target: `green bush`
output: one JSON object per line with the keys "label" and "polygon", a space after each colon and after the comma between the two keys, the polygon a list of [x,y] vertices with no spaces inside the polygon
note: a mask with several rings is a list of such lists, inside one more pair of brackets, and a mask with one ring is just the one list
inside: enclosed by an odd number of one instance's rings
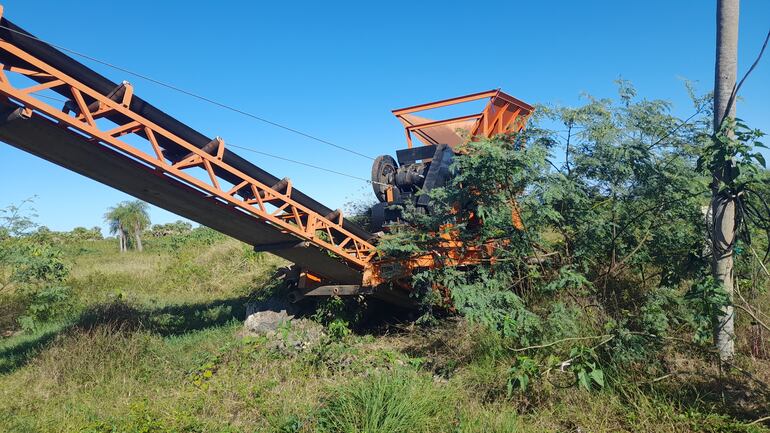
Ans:
{"label": "green bush", "polygon": [[[9,230],[17,235],[7,236],[0,240],[0,288],[8,290],[4,301],[16,307],[7,310],[15,316],[5,318],[6,326],[10,320],[14,320],[26,331],[33,331],[43,322],[61,318],[71,312],[71,290],[64,283],[70,272],[69,266],[65,263],[61,248],[53,243],[49,237],[41,236],[37,233],[21,233]],[[7,222],[9,228],[17,223]],[[24,227],[29,228],[34,226],[25,223]]]}
{"label": "green bush", "polygon": [[345,386],[334,389],[327,402],[318,415],[318,431],[324,433],[350,433],[355,432],[378,433],[413,433],[446,431],[452,415],[449,394],[433,383],[429,378],[405,371],[375,372],[368,377],[357,379]]}
{"label": "green bush", "polygon": [[28,294],[30,300],[25,312],[18,318],[18,322],[23,330],[30,332],[36,330],[40,323],[67,316],[71,313],[72,307],[72,295],[71,290],[67,287],[53,286],[55,287],[46,287]]}

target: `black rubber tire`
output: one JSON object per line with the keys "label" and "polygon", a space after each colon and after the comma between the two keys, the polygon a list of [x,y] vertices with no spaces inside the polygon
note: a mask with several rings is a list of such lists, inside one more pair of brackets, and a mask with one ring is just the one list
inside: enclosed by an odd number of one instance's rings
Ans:
{"label": "black rubber tire", "polygon": [[371,177],[373,190],[377,198],[381,202],[386,202],[386,192],[388,185],[395,186],[395,176],[398,166],[398,165],[394,158],[389,155],[380,155],[375,160],[372,167]]}

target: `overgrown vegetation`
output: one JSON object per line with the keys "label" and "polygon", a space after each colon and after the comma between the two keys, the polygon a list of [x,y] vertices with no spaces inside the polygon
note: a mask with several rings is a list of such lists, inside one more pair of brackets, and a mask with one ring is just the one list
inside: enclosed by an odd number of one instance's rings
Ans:
{"label": "overgrown vegetation", "polygon": [[[760,304],[767,304],[768,275],[753,248],[764,250],[767,244],[764,202],[758,188],[767,188],[763,156],[755,150],[761,133],[739,125],[734,137],[716,134],[719,145],[713,145],[708,97],[693,98],[697,114],[687,123],[673,116],[666,101],[640,99],[629,82],[619,81],[619,100],[587,98],[587,103],[579,108],[540,107],[539,114],[525,132],[467,143],[452,165],[456,175],[447,187],[430,192],[432,211],[427,214],[408,208],[403,211],[416,224],[395,226],[379,246],[389,255],[402,256],[440,250],[445,236],[462,240],[468,249],[491,247],[482,263],[460,269],[449,266],[423,270],[414,277],[424,307],[453,306],[466,318],[498,332],[512,357],[508,393],[531,393],[558,372],[573,375],[563,386],[578,386],[588,391],[670,376],[677,367],[666,351],[694,351],[705,364],[713,364],[711,329],[730,300],[710,276],[707,214],[713,165],[731,163],[731,179],[756,189],[746,195],[747,211],[757,225],[741,225],[744,234],[739,241],[738,277],[752,288],[753,302],[743,298],[741,308],[750,315],[740,320],[742,366],[764,361],[767,329]],[[770,404],[766,383],[760,384],[762,406]],[[511,216],[520,213],[526,227],[520,231]],[[733,373],[739,375],[740,367],[732,364]],[[766,414],[757,406],[756,416]]]}
{"label": "overgrown vegetation", "polygon": [[[18,333],[42,335],[54,328],[68,327],[74,324],[89,326],[95,323],[118,322],[133,329],[141,328],[163,333],[179,333],[225,322],[244,313],[244,303],[258,285],[263,284],[282,261],[274,257],[256,253],[246,246],[208,228],[199,227],[194,229],[187,223],[177,223],[162,227],[154,226],[155,231],[147,234],[147,251],[127,253],[127,259],[112,253],[120,239],[103,239],[99,229],[76,228],[70,232],[54,232],[33,223],[34,214],[28,201],[19,206],[11,206],[4,211],[0,241],[0,331],[7,336]],[[168,232],[169,228],[177,230],[159,237],[152,233]],[[0,361],[0,371],[9,367]]]}
{"label": "overgrown vegetation", "polygon": [[[737,246],[738,308],[738,357],[723,371],[711,351],[712,321],[728,300],[709,276],[704,208],[709,202],[708,170],[698,165],[710,138],[708,98],[695,98],[697,115],[686,123],[671,114],[665,101],[639,99],[629,83],[621,83],[619,101],[590,98],[578,108],[541,107],[525,133],[469,143],[456,161],[454,184],[432,193],[433,214],[413,214],[417,229],[398,227],[379,245],[384,253],[403,256],[435,248],[437,232],[459,237],[469,246],[492,245],[492,253],[481,265],[460,269],[449,267],[418,272],[413,283],[424,307],[416,323],[367,325],[367,302],[357,299],[323,301],[309,317],[325,327],[319,343],[300,351],[281,350],[270,337],[244,335],[242,324],[248,300],[266,297],[276,286],[274,269],[286,263],[215,232],[180,222],[146,228],[142,251],[119,252],[117,238],[103,239],[99,230],[81,228],[62,234],[36,226],[29,208],[8,207],[0,224],[0,431],[163,432],[540,432],[544,431],[767,432],[770,398],[770,363],[767,350],[767,273],[760,259],[768,244],[760,226],[748,224]],[[765,173],[747,147],[756,198],[768,191]],[[511,212],[521,213],[526,229],[516,229]],[[272,338],[281,338],[293,331],[288,322]]]}

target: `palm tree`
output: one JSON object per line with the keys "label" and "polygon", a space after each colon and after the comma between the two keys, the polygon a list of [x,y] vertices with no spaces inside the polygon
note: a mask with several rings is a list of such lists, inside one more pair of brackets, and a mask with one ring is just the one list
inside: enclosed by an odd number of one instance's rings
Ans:
{"label": "palm tree", "polygon": [[137,200],[122,202],[115,206],[110,208],[104,217],[108,225],[110,232],[118,236],[121,252],[126,251],[130,245],[129,240],[132,240],[133,247],[139,251],[143,250],[141,238],[141,234],[144,229],[150,225],[150,219],[148,213],[148,203]]}
{"label": "palm tree", "polygon": [[151,223],[148,213],[149,207],[147,203],[138,200],[125,203],[126,208],[125,223],[129,232],[133,235],[135,249],[142,252],[143,248],[141,238],[141,234]]}
{"label": "palm tree", "polygon": [[127,250],[127,239],[125,227],[123,221],[124,209],[120,204],[110,208],[106,214],[105,212],[104,218],[108,225],[109,232],[114,235],[118,236],[120,253]]}

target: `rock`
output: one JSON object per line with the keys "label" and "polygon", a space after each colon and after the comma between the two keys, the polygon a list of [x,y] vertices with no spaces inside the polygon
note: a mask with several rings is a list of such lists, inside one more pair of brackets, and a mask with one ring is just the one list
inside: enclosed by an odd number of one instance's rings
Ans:
{"label": "rock", "polygon": [[293,305],[277,299],[270,299],[257,303],[247,305],[247,317],[244,323],[244,334],[265,336],[267,340],[266,344],[269,349],[286,355],[296,354],[307,350],[319,344],[325,335],[321,325],[310,320],[296,317],[297,311]]}
{"label": "rock", "polygon": [[251,314],[247,317],[244,323],[244,327],[247,332],[258,334],[265,334],[269,332],[277,330],[281,325],[289,322],[294,316],[289,314],[286,310],[275,311],[269,310],[258,311]]}

